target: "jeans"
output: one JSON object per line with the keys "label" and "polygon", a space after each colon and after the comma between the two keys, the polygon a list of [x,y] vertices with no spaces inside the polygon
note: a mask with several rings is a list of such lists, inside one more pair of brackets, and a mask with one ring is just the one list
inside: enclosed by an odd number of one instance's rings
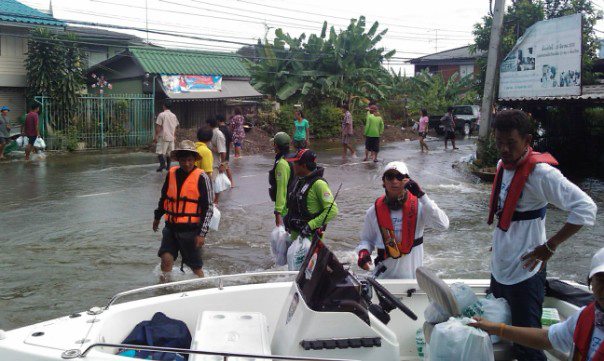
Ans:
{"label": "jeans", "polygon": [[[546,271],[544,268],[529,279],[513,285],[506,285],[498,283],[491,275],[490,290],[496,298],[505,298],[511,308],[512,320],[512,326],[541,328],[542,305],[544,300],[545,293]],[[516,344],[514,344],[512,349],[514,357],[520,361],[525,361],[540,360],[547,361],[543,351],[530,348]]]}

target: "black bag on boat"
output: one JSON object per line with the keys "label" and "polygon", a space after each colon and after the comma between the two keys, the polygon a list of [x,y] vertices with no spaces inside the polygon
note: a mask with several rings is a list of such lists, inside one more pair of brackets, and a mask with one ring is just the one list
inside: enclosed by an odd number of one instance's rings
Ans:
{"label": "black bag on boat", "polygon": [[556,298],[560,300],[568,302],[576,306],[581,307],[585,306],[594,301],[594,297],[591,293],[577,288],[558,279],[551,278],[547,279],[546,286],[546,290],[545,295],[551,297]]}
{"label": "black bag on boat", "polygon": [[[143,321],[136,325],[135,327],[122,343],[127,344],[190,349],[192,338],[189,330],[184,322],[179,320],[172,319],[160,312],[156,312],[150,321]],[[173,353],[146,351],[136,351],[134,357],[139,358],[166,361],[188,360],[188,354],[184,355]]]}

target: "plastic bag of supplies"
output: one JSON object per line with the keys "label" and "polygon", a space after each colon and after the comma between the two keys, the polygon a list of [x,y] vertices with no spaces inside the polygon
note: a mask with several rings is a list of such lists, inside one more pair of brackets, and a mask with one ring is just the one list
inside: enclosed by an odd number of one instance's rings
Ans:
{"label": "plastic bag of supplies", "polygon": [[231,183],[226,174],[227,173],[219,173],[214,180],[214,193],[220,193],[230,188],[231,187]]}
{"label": "plastic bag of supplies", "polygon": [[473,321],[468,318],[463,318],[459,319],[451,318],[446,322],[441,323],[435,326],[431,334],[429,348],[430,361],[465,361],[469,360],[476,361],[494,361],[493,349],[491,340],[486,332],[466,325]]}
{"label": "plastic bag of supplies", "polygon": [[209,228],[213,230],[217,231],[220,223],[221,213],[215,205],[213,207],[213,212],[212,217],[209,224]]}
{"label": "plastic bag of supplies", "polygon": [[287,256],[289,243],[291,243],[290,236],[285,229],[286,228],[282,225],[274,228],[271,233],[270,242],[271,248],[271,252],[274,258],[275,262],[277,266],[282,266],[287,264]]}
{"label": "plastic bag of supplies", "polygon": [[[488,294],[485,298],[478,301],[478,307],[475,307],[478,309],[477,316],[480,316],[490,321],[498,323],[511,324],[511,310],[507,301],[503,298],[495,298],[492,294]],[[491,339],[494,344],[500,341],[500,337],[491,334]]]}
{"label": "plastic bag of supplies", "polygon": [[44,140],[40,137],[37,137],[34,143],[34,147],[38,149],[44,149],[46,148],[46,144]]}
{"label": "plastic bag of supplies", "polygon": [[289,271],[298,271],[300,268],[309,250],[311,245],[311,241],[307,238],[303,238],[299,236],[293,242],[288,249],[287,254],[287,262]]}

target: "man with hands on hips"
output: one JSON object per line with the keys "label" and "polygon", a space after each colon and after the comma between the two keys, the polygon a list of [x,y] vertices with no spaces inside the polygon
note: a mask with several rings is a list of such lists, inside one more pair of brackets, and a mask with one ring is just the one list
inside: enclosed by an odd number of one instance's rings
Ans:
{"label": "man with hands on hips", "polygon": [[385,194],[378,198],[372,206],[367,210],[361,234],[361,241],[356,250],[358,254],[358,266],[365,270],[369,270],[372,263],[371,254],[377,248],[376,264],[382,263],[387,269],[378,277],[383,278],[398,278],[415,279],[415,269],[423,265],[423,235],[425,227],[441,230],[446,230],[449,226],[449,220],[446,214],[426,195],[417,182],[410,178],[408,168],[404,162],[395,161],[390,163],[385,167],[382,178]]}

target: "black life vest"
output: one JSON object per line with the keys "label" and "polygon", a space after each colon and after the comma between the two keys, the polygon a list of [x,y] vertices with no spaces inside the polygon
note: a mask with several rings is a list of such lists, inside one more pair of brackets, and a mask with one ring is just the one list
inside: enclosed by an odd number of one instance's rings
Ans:
{"label": "black life vest", "polygon": [[[269,172],[269,195],[272,202],[276,201],[277,184],[276,181],[276,167],[279,162],[283,157],[283,155],[277,155],[273,167]],[[290,172],[290,176],[288,182],[287,187],[288,191],[293,182],[294,176],[293,167],[291,163],[292,162],[288,162]]]}
{"label": "black life vest", "polygon": [[300,231],[302,225],[318,216],[321,212],[312,215],[308,210],[307,203],[308,194],[315,182],[319,180],[327,181],[323,178],[324,168],[320,167],[316,167],[318,168],[306,177],[301,177],[292,182],[292,187],[288,188],[287,206],[288,212],[284,220],[285,225],[288,230]]}

